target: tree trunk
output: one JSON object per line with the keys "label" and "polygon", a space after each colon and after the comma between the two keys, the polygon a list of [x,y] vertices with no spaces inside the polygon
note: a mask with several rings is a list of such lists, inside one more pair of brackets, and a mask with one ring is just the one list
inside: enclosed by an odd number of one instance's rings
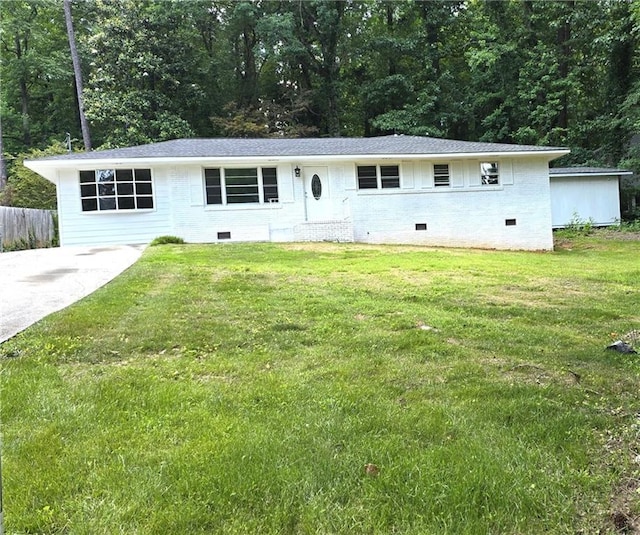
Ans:
{"label": "tree trunk", "polygon": [[89,152],[92,148],[88,123],[84,112],[83,89],[82,76],[79,57],[77,49],[71,11],[71,0],[64,0],[63,4],[64,8],[66,26],[73,65],[78,107],[82,133],[85,150]]}
{"label": "tree trunk", "polygon": [[[394,30],[394,16],[393,18],[394,5],[390,4],[386,4],[386,23],[388,35],[393,36]],[[388,75],[393,76],[397,74],[397,67],[396,58],[395,54],[390,54],[388,61]]]}
{"label": "tree trunk", "polygon": [[537,45],[538,41],[537,37],[537,33],[534,27],[533,16],[534,18],[534,5],[532,0],[524,0],[523,5],[523,15],[525,34],[525,40],[526,46],[532,49]]}
{"label": "tree trunk", "polygon": [[[559,76],[561,80],[566,82],[570,73],[570,66],[572,50],[571,37],[571,28],[570,15],[575,8],[575,1],[572,0],[566,4],[567,10],[565,16],[565,20],[560,24],[557,34],[557,40],[559,48],[560,57],[559,62]],[[561,98],[561,108],[558,118],[558,127],[562,129],[565,137],[568,130],[569,124],[569,109],[568,84],[565,84]]]}
{"label": "tree trunk", "polygon": [[258,76],[256,64],[255,49],[257,38],[255,32],[255,28],[246,25],[241,35],[242,47],[241,51],[243,72],[241,75],[241,91],[240,106],[252,108],[257,107],[258,85]]}
{"label": "tree trunk", "polygon": [[323,58],[320,73],[326,86],[327,96],[327,115],[326,119],[328,135],[332,137],[340,137],[341,133],[340,121],[339,98],[338,86],[340,75],[340,64],[337,52],[341,29],[341,22],[345,8],[343,1],[333,2],[335,27],[329,28],[321,41],[321,46]]}
{"label": "tree trunk", "polygon": [[[19,86],[20,90],[22,129],[23,142],[27,146],[31,146],[31,139],[29,115],[29,97],[27,83],[24,72],[20,74]],[[17,33],[14,37],[16,58],[21,61],[23,57],[23,47],[21,43],[19,34]],[[25,44],[24,49],[27,50],[27,39],[25,36]]]}

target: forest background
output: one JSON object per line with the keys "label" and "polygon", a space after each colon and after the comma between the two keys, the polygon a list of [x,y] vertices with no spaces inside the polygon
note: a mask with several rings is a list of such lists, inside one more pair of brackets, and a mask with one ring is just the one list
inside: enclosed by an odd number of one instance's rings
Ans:
{"label": "forest background", "polygon": [[[323,0],[270,1],[190,0],[74,0],[70,3],[82,77],[84,106],[93,148],[113,148],[183,137],[266,137],[371,136],[393,133],[482,141],[570,147],[572,152],[555,164],[620,167],[640,171],[640,3],[624,0],[511,1]],[[55,189],[22,167],[21,159],[83,148],[73,66],[62,0],[5,0],[0,3],[0,137],[2,141],[1,202],[8,205],[55,208]],[[640,217],[627,201],[640,194],[636,175],[623,182],[623,209],[627,218]]]}

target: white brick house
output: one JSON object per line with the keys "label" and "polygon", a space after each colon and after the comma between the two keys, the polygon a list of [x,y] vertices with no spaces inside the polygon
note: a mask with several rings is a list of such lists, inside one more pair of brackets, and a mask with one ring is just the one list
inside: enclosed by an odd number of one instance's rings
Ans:
{"label": "white brick house", "polygon": [[510,249],[548,250],[553,248],[549,162],[570,151],[561,148],[468,142],[409,136],[388,136],[373,138],[268,139],[183,139],[127,148],[64,155],[25,161],[25,165],[57,185],[61,245],[144,244],[161,235],[176,235],[190,242],[247,241],[346,241]]}

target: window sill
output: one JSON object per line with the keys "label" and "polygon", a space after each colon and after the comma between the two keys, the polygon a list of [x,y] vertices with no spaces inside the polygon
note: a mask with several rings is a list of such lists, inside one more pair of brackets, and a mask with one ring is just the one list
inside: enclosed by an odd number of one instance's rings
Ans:
{"label": "window sill", "polygon": [[356,194],[364,196],[398,195],[452,193],[475,192],[502,191],[504,190],[504,186],[499,185],[485,186],[480,185],[476,186],[467,186],[459,187],[455,186],[423,187],[412,189],[362,190],[356,190]]}
{"label": "window sill", "polygon": [[394,194],[409,193],[415,190],[411,190],[406,189],[398,188],[376,189],[370,188],[372,189],[360,189],[354,190],[360,195],[381,195]]}
{"label": "window sill", "polygon": [[283,203],[279,202],[280,203],[247,203],[212,205],[204,205],[205,211],[245,211],[249,210],[253,211],[258,210],[268,210],[281,209]]}
{"label": "window sill", "polygon": [[154,207],[149,209],[134,209],[126,210],[128,209],[118,210],[104,210],[84,211],[80,210],[80,214],[85,215],[118,215],[137,214],[141,214],[152,213],[157,211]]}
{"label": "window sill", "polygon": [[464,186],[457,186],[441,187],[421,188],[421,192],[437,193],[441,193],[474,192],[502,191],[504,190],[504,187],[500,185],[487,186],[477,185],[468,185]]}

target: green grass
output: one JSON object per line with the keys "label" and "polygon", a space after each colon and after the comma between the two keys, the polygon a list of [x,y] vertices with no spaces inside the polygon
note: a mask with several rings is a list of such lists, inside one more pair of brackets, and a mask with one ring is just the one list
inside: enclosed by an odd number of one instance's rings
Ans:
{"label": "green grass", "polygon": [[[326,244],[165,245],[147,249],[138,263],[106,287],[3,344],[1,407],[5,515],[7,534],[389,533],[460,534],[615,533],[618,528],[630,529],[640,510],[638,454],[640,450],[640,357],[603,350],[615,337],[640,326],[640,243],[578,235],[551,254]],[[377,477],[364,473],[367,462],[380,468]]]}

